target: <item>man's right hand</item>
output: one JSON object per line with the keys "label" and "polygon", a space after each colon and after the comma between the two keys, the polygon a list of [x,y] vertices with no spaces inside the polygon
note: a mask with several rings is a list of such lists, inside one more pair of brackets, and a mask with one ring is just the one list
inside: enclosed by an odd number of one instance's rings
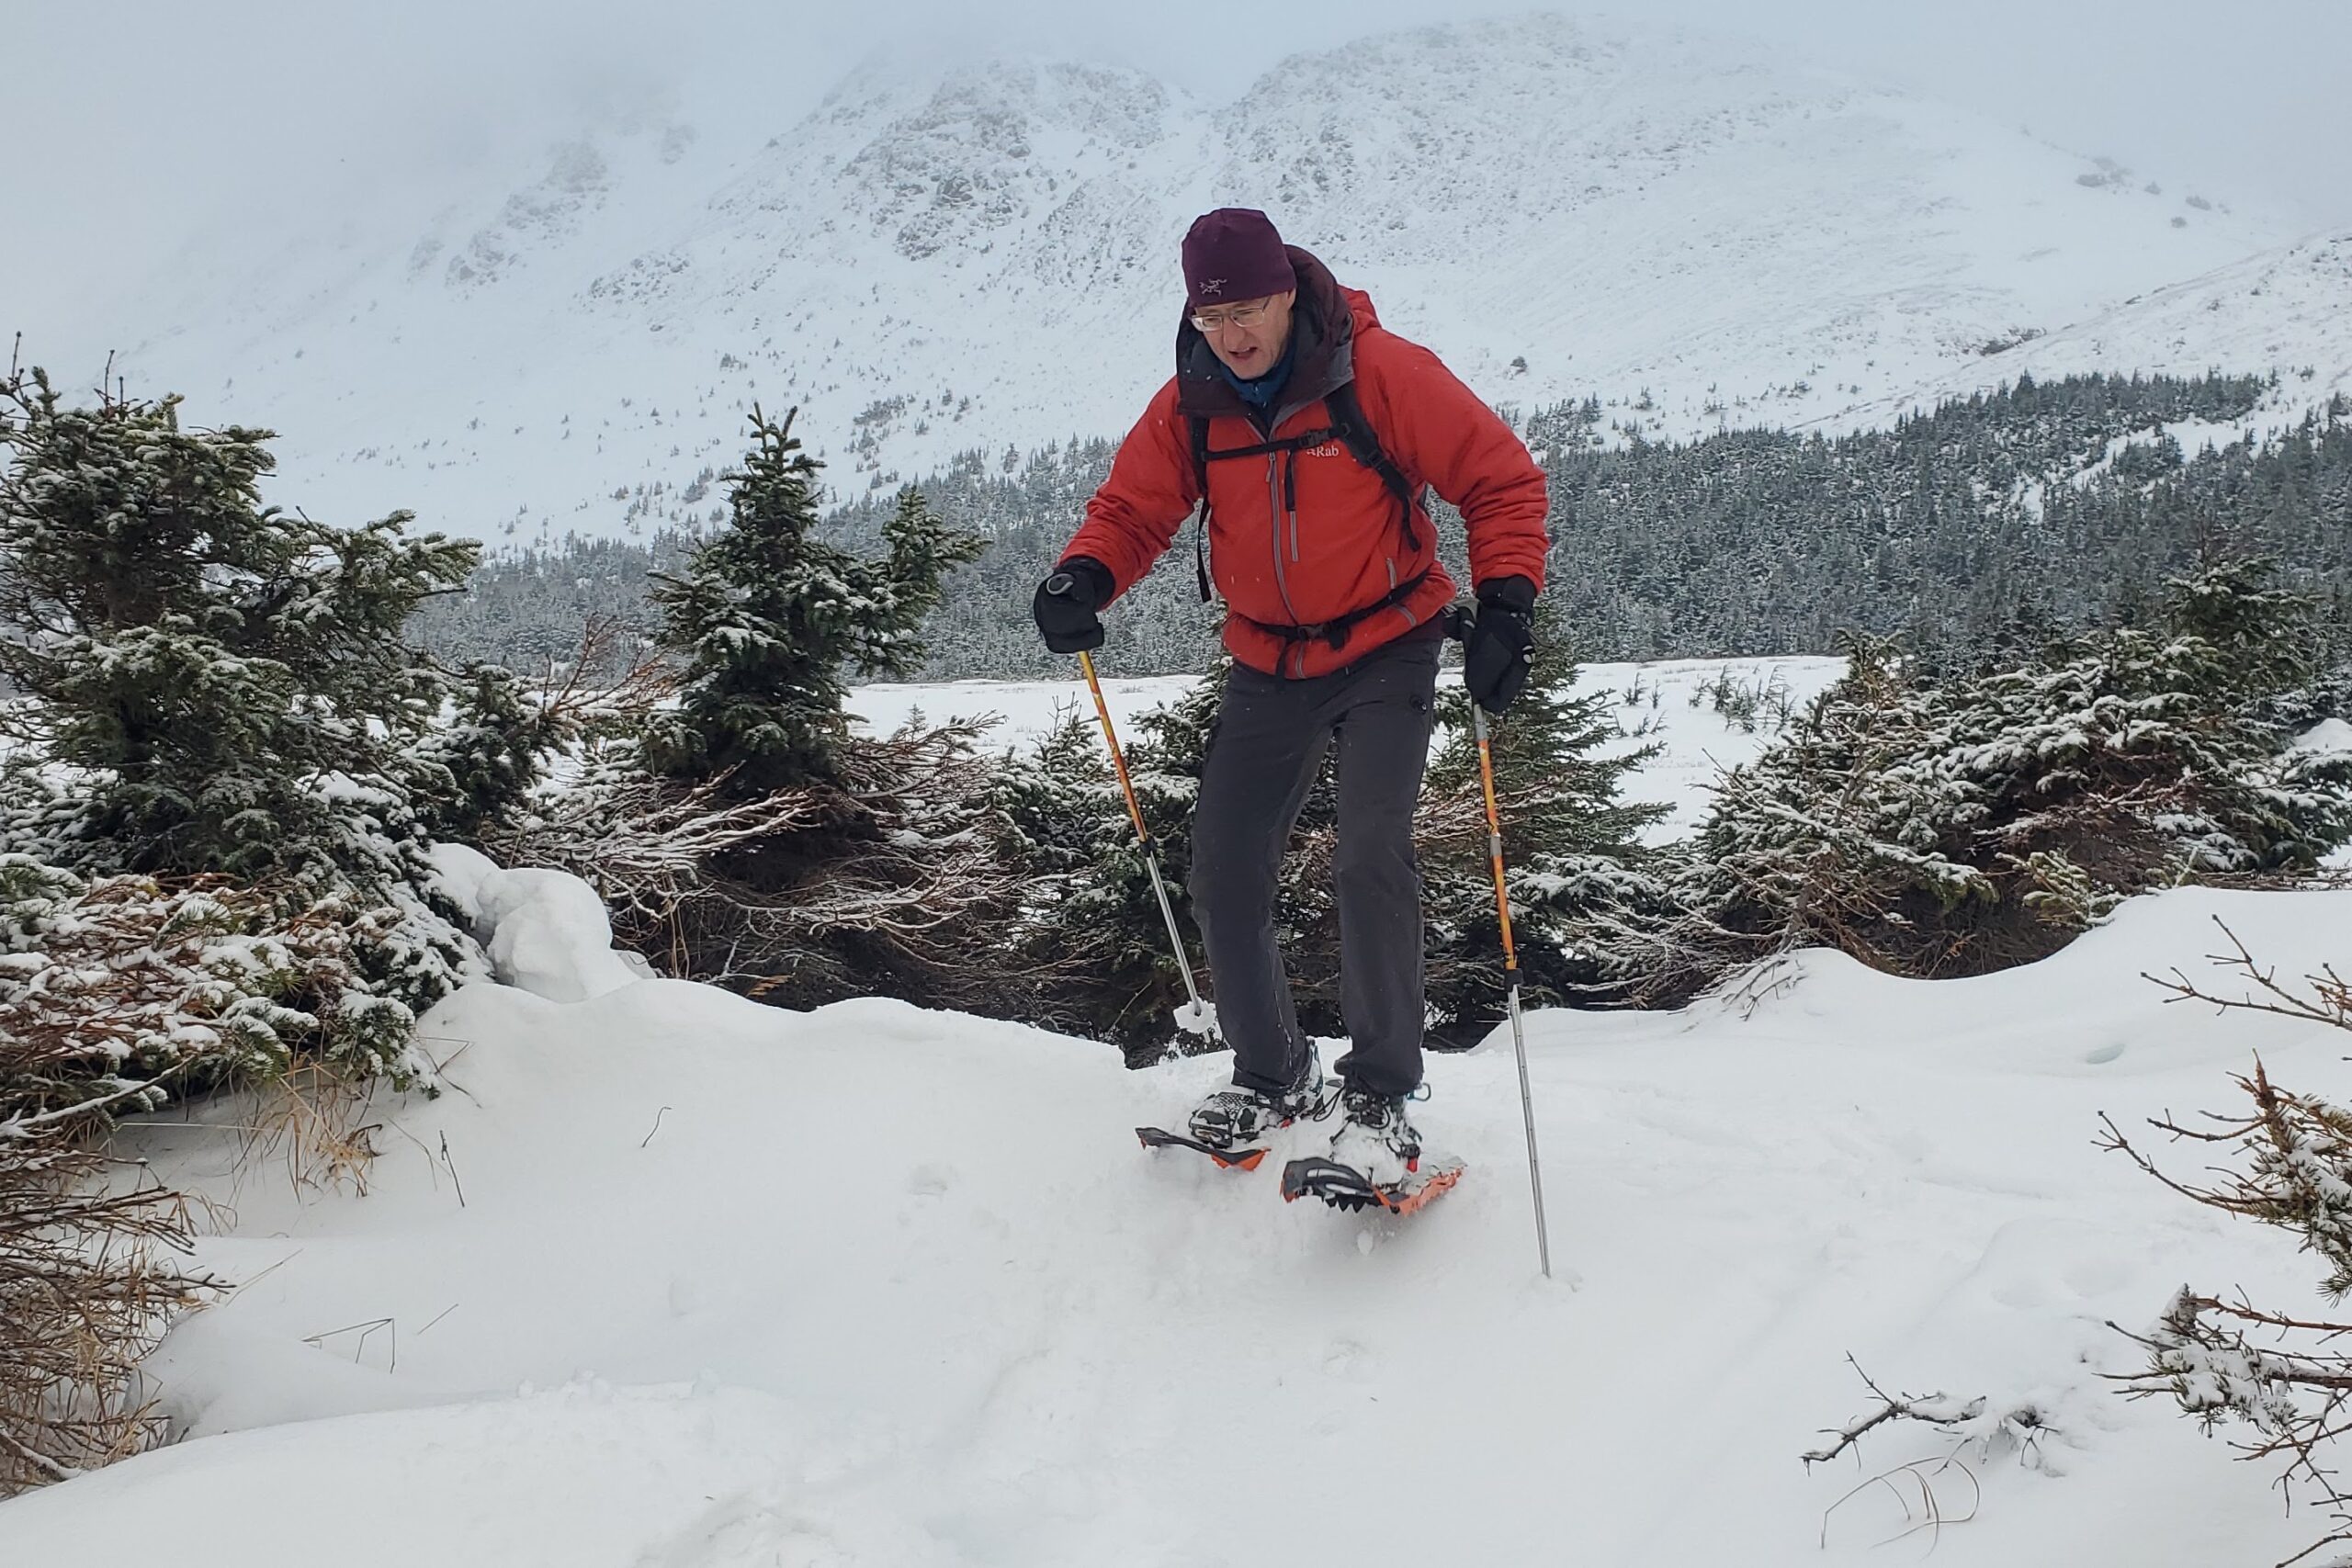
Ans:
{"label": "man's right hand", "polygon": [[1075,557],[1064,561],[1038,587],[1033,604],[1033,615],[1049,650],[1058,654],[1073,654],[1100,648],[1105,639],[1097,612],[1111,596],[1114,585],[1109,569],[1089,557]]}

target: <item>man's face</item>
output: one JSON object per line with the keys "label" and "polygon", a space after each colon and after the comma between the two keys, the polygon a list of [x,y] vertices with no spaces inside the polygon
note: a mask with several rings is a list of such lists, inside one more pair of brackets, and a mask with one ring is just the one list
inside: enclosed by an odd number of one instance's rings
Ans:
{"label": "man's face", "polygon": [[1267,373],[1279,362],[1289,338],[1295,289],[1261,299],[1204,306],[1194,310],[1191,317],[1222,363],[1237,376],[1250,380]]}

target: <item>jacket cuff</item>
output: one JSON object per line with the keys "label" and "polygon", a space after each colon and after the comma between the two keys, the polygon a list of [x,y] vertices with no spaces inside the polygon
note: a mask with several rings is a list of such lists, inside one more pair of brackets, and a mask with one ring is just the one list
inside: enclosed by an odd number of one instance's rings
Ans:
{"label": "jacket cuff", "polygon": [[1116,584],[1109,567],[1091,557],[1076,556],[1058,561],[1057,570],[1085,579],[1093,590],[1092,597],[1098,606],[1107,604],[1114,595]]}
{"label": "jacket cuff", "polygon": [[1525,614],[1532,612],[1537,594],[1536,588],[1532,579],[1515,574],[1490,579],[1478,584],[1475,594],[1481,604],[1494,604]]}

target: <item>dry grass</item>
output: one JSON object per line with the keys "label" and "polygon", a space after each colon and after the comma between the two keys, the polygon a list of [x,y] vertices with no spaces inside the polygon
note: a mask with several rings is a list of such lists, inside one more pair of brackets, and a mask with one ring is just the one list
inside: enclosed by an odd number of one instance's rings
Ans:
{"label": "dry grass", "polygon": [[0,1139],[0,1496],[76,1475],[155,1445],[168,1434],[140,1364],[176,1315],[199,1304],[210,1283],[182,1273],[175,1259],[191,1246],[187,1207],[178,1196],[152,1186],[124,1190],[108,1185],[109,1162],[51,1135]]}

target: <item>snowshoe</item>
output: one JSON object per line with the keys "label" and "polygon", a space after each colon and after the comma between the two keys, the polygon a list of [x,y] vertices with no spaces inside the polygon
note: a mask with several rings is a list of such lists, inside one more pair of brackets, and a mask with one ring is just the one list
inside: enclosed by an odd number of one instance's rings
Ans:
{"label": "snowshoe", "polygon": [[1419,1134],[1405,1114],[1404,1100],[1351,1087],[1341,1096],[1342,1122],[1333,1137],[1329,1157],[1291,1160],[1283,1176],[1283,1192],[1285,1201],[1314,1195],[1331,1206],[1353,1210],[1376,1205],[1400,1214],[1413,1212],[1459,1180],[1464,1168],[1457,1159],[1425,1159]]}
{"label": "snowshoe", "polygon": [[1298,1081],[1282,1094],[1270,1094],[1237,1084],[1211,1091],[1190,1114],[1187,1135],[1150,1127],[1136,1128],[1137,1136],[1146,1148],[1178,1147],[1199,1151],[1225,1168],[1254,1169],[1267,1153],[1266,1141],[1272,1133],[1304,1117],[1319,1117],[1327,1108],[1317,1054],[1310,1043],[1306,1067]]}
{"label": "snowshoe", "polygon": [[1205,1156],[1220,1168],[1254,1170],[1269,1151],[1263,1145],[1240,1148],[1219,1147],[1159,1128],[1147,1126],[1136,1128],[1136,1133],[1145,1148],[1179,1148],[1192,1150]]}

